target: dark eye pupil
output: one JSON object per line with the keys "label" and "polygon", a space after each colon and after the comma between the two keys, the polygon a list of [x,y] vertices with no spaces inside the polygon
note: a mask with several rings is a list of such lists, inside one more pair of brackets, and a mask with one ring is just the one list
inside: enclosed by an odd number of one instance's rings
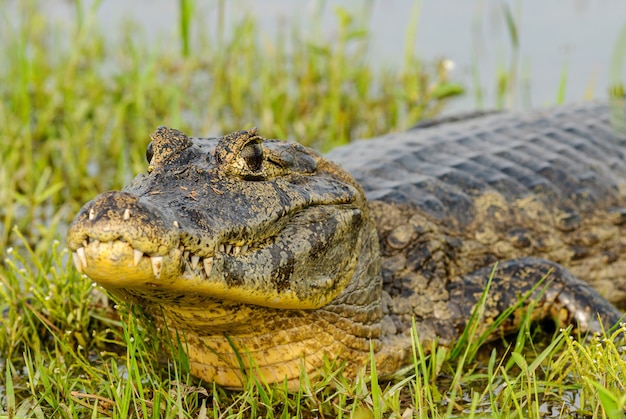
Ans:
{"label": "dark eye pupil", "polygon": [[245,161],[251,171],[255,172],[260,170],[262,166],[263,160],[263,151],[262,146],[258,143],[255,142],[245,145],[241,151],[241,155]]}
{"label": "dark eye pupil", "polygon": [[146,158],[148,163],[150,163],[153,157],[153,147],[152,142],[150,142],[146,150]]}

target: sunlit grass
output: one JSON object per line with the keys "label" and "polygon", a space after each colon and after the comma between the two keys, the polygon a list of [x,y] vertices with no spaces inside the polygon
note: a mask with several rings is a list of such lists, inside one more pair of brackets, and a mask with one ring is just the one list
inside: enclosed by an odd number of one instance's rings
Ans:
{"label": "sunlit grass", "polygon": [[551,339],[525,319],[519,332],[507,341],[488,345],[472,356],[483,322],[480,304],[468,328],[470,333],[457,350],[437,346],[423,347],[414,333],[414,364],[391,381],[379,381],[373,362],[354,379],[343,376],[341,364],[326,364],[322,378],[313,381],[303,372],[299,391],[289,392],[283,384],[269,385],[252,376],[241,392],[231,392],[199,381],[189,375],[185,360],[163,330],[155,329],[138,308],[115,302],[69,266],[67,251],[56,243],[47,258],[39,259],[26,247],[24,256],[12,250],[0,270],[0,331],[1,374],[0,411],[12,417],[135,417],[158,418],[243,417],[448,417],[452,416],[541,417],[554,414],[617,417],[609,412],[623,412],[626,402],[623,349],[626,327],[621,327],[610,335],[582,339],[571,334],[569,330],[556,331]]}

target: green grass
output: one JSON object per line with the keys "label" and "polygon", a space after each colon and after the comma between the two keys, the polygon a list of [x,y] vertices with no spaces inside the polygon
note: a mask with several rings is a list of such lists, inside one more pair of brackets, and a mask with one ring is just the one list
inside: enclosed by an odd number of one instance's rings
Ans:
{"label": "green grass", "polygon": [[364,369],[355,379],[343,377],[340,365],[327,364],[321,380],[312,381],[304,373],[299,391],[289,393],[283,385],[268,386],[253,377],[242,392],[230,392],[211,385],[203,385],[188,374],[184,356],[165,356],[178,350],[162,331],[155,329],[138,308],[122,304],[117,305],[88,280],[70,267],[67,250],[56,242],[43,260],[26,246],[25,257],[11,250],[0,272],[0,329],[1,373],[0,412],[9,417],[140,417],[149,418],[248,417],[447,417],[452,416],[541,417],[549,412],[587,415],[591,417],[617,417],[610,412],[622,412],[626,405],[625,361],[621,353],[626,327],[622,327],[609,336],[594,336],[587,340],[575,337],[567,330],[556,331],[551,338],[525,322],[517,335],[476,352],[482,320],[479,307],[468,328],[468,334],[455,348],[423,347],[414,334],[415,363],[391,382],[378,381],[373,362],[369,374]]}
{"label": "green grass", "polygon": [[[411,52],[420,6],[414,4],[402,69],[373,71],[365,59],[370,40],[365,23],[372,8],[357,16],[338,8],[334,39],[322,39],[316,31],[309,37],[295,26],[284,28],[283,36],[272,40],[261,34],[252,18],[244,16],[232,32],[224,33],[223,3],[219,1],[215,34],[204,31],[193,23],[193,0],[180,0],[179,37],[158,47],[131,30],[120,27],[121,42],[111,42],[94,22],[95,1],[90,11],[81,1],[75,2],[77,15],[72,27],[57,27],[38,11],[37,2],[19,2],[17,16],[0,15],[0,154],[0,255],[0,418],[140,417],[144,418],[265,417],[412,417],[483,416],[516,417],[541,416],[546,408],[596,417],[618,417],[626,405],[620,342],[625,332],[623,328],[607,338],[573,339],[566,330],[547,337],[526,323],[516,337],[484,347],[479,310],[457,347],[423,347],[414,336],[415,364],[392,382],[379,382],[374,364],[355,379],[343,377],[341,365],[327,365],[322,380],[312,381],[304,374],[299,392],[288,392],[284,386],[268,386],[252,378],[242,393],[202,384],[188,374],[188,364],[176,345],[146,320],[139,308],[116,303],[71,266],[60,232],[82,204],[103,190],[119,188],[134,174],[145,170],[144,152],[150,132],[160,124],[175,126],[195,135],[216,134],[258,125],[263,136],[291,139],[325,150],[353,139],[405,128],[425,117],[436,115],[450,98],[463,90],[448,78],[445,63],[423,64]],[[504,8],[510,30],[516,29],[512,13]]]}

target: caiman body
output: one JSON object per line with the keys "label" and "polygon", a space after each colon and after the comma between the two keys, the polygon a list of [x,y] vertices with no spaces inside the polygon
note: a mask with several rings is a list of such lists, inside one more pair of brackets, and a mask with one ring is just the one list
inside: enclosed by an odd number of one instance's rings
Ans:
{"label": "caiman body", "polygon": [[184,343],[195,376],[232,388],[241,388],[246,374],[257,374],[269,382],[285,382],[296,388],[303,369],[315,376],[327,359],[343,362],[348,375],[363,367],[373,349],[379,375],[390,374],[411,362],[411,322],[427,348],[434,339],[447,346],[459,337],[492,276],[483,316],[486,325],[528,293],[532,297],[498,329],[499,334],[517,327],[522,309],[532,306],[533,319],[553,317],[560,324],[574,323],[582,330],[598,331],[619,321],[626,302],[626,133],[619,126],[626,114],[622,102],[613,106],[594,104],[523,114],[497,114],[360,141],[334,151],[326,158],[303,146],[263,139],[252,129],[213,139],[188,138],[182,132],[161,127],[151,137],[148,174],[140,175],[120,192],[106,192],[85,205],[69,228],[67,239],[77,268],[121,298],[139,304]]}

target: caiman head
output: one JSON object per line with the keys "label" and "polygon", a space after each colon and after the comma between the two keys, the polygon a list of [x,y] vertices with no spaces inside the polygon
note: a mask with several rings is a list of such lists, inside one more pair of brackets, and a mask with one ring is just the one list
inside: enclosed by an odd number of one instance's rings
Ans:
{"label": "caiman head", "polygon": [[185,340],[193,373],[206,380],[230,387],[242,387],[244,375],[259,372],[265,380],[296,383],[303,366],[311,373],[322,366],[324,357],[350,358],[356,368],[380,333],[380,267],[375,229],[369,217],[363,191],[347,172],[304,146],[260,138],[254,128],[214,139],[189,138],[178,130],[161,127],[152,135],[147,154],[149,168],[121,191],[102,193],[79,210],[66,235],[76,268],[119,297],[145,307],[153,317]]}

